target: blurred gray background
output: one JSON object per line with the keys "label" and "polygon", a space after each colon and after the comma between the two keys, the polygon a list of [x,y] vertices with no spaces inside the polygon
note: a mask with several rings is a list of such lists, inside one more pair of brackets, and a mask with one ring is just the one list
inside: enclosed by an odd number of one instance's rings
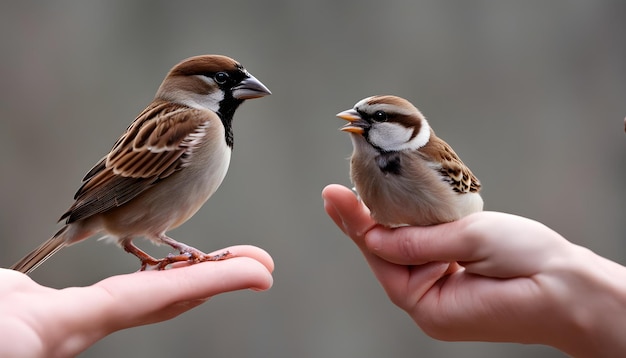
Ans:
{"label": "blurred gray background", "polygon": [[[520,214],[544,222],[570,240],[618,262],[626,263],[625,212],[626,137],[623,120],[626,115],[626,4],[619,1],[473,1],[416,1],[354,2],[293,0],[280,2],[244,1],[94,1],[16,2],[0,4],[0,166],[0,266],[8,266],[57,230],[55,221],[69,205],[84,173],[108,150],[134,117],[148,104],[169,68],[187,56],[216,52],[234,57],[273,91],[273,96],[245,103],[235,117],[235,149],[229,173],[223,185],[195,217],[170,235],[207,252],[242,242],[259,246],[271,252],[276,264],[274,287],[266,293],[238,292],[223,295],[171,321],[114,333],[81,355],[85,357],[133,356],[300,357],[452,357],[563,357],[562,353],[545,346],[509,344],[438,342],[424,335],[404,313],[390,303],[355,247],[329,220],[323,211],[320,189],[331,183],[349,184],[347,159],[352,150],[348,135],[337,130],[343,123],[333,115],[372,94],[397,94],[410,100],[424,112],[439,135],[457,150],[483,183],[486,209]],[[90,240],[61,251],[31,276],[39,283],[57,288],[88,285],[112,275],[136,271],[138,260],[113,246]]]}

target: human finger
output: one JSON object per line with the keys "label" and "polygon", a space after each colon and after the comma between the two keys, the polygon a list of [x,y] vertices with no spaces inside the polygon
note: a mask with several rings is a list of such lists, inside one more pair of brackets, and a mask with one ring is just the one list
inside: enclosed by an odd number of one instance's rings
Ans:
{"label": "human finger", "polygon": [[343,186],[335,184],[332,184],[325,187],[322,192],[325,210],[335,223],[347,236],[360,241],[367,231],[376,225],[371,217],[368,209],[354,194],[351,190]]}

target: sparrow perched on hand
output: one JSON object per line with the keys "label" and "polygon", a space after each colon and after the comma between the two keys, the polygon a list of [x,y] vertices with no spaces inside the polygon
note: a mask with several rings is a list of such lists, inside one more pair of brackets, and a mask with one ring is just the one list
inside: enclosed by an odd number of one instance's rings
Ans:
{"label": "sparrow perched on hand", "polygon": [[[211,256],[166,236],[166,232],[182,224],[194,215],[219,186],[227,173],[233,146],[232,120],[235,111],[244,100],[262,97],[272,93],[240,64],[231,58],[217,55],[203,55],[186,59],[172,68],[160,86],[153,101],[140,113],[114,145],[110,152],[88,172],[74,197],[75,203],[60,217],[66,224],[56,234],[14,265],[12,269],[27,273],[33,270],[45,260],[62,248],[98,234],[113,237],[126,251],[140,258],[142,271],[149,265],[161,269],[172,263],[182,261],[199,262],[224,258],[229,254]],[[133,244],[132,240],[140,235],[158,244],[166,244],[179,251],[180,255],[171,254],[162,259],[153,258]]]}
{"label": "sparrow perched on hand", "polygon": [[353,108],[337,114],[339,118],[350,121],[340,129],[350,133],[353,145],[353,153],[351,159],[351,178],[361,199],[370,210],[374,220],[383,225],[392,227],[404,225],[424,226],[454,221],[468,214],[483,210],[483,201],[479,193],[481,186],[478,180],[447,143],[437,137],[426,119],[418,109],[405,99],[394,96],[372,96],[359,101]]}

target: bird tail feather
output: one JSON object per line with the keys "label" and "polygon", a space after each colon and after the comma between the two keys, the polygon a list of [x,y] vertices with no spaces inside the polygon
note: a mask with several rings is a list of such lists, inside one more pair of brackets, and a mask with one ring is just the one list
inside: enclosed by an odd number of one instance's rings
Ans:
{"label": "bird tail feather", "polygon": [[64,234],[68,230],[68,226],[63,226],[54,236],[47,240],[27,255],[9,268],[27,274],[34,270],[46,260],[58,251],[68,245],[66,238]]}

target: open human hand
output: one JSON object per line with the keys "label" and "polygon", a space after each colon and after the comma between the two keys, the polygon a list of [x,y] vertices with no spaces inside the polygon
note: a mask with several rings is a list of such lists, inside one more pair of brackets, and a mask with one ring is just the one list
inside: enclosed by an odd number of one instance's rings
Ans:
{"label": "open human hand", "polygon": [[160,271],[145,271],[111,277],[87,287],[72,287],[59,290],[41,286],[24,274],[8,269],[0,269],[0,332],[3,342],[18,342],[15,344],[0,344],[0,357],[58,357],[75,356],[97,341],[114,332],[122,329],[164,321],[175,317],[199,305],[217,294],[244,289],[260,291],[269,289],[272,285],[273,260],[267,252],[254,246],[234,246],[217,252],[229,251],[237,256],[227,260],[202,263]]}

